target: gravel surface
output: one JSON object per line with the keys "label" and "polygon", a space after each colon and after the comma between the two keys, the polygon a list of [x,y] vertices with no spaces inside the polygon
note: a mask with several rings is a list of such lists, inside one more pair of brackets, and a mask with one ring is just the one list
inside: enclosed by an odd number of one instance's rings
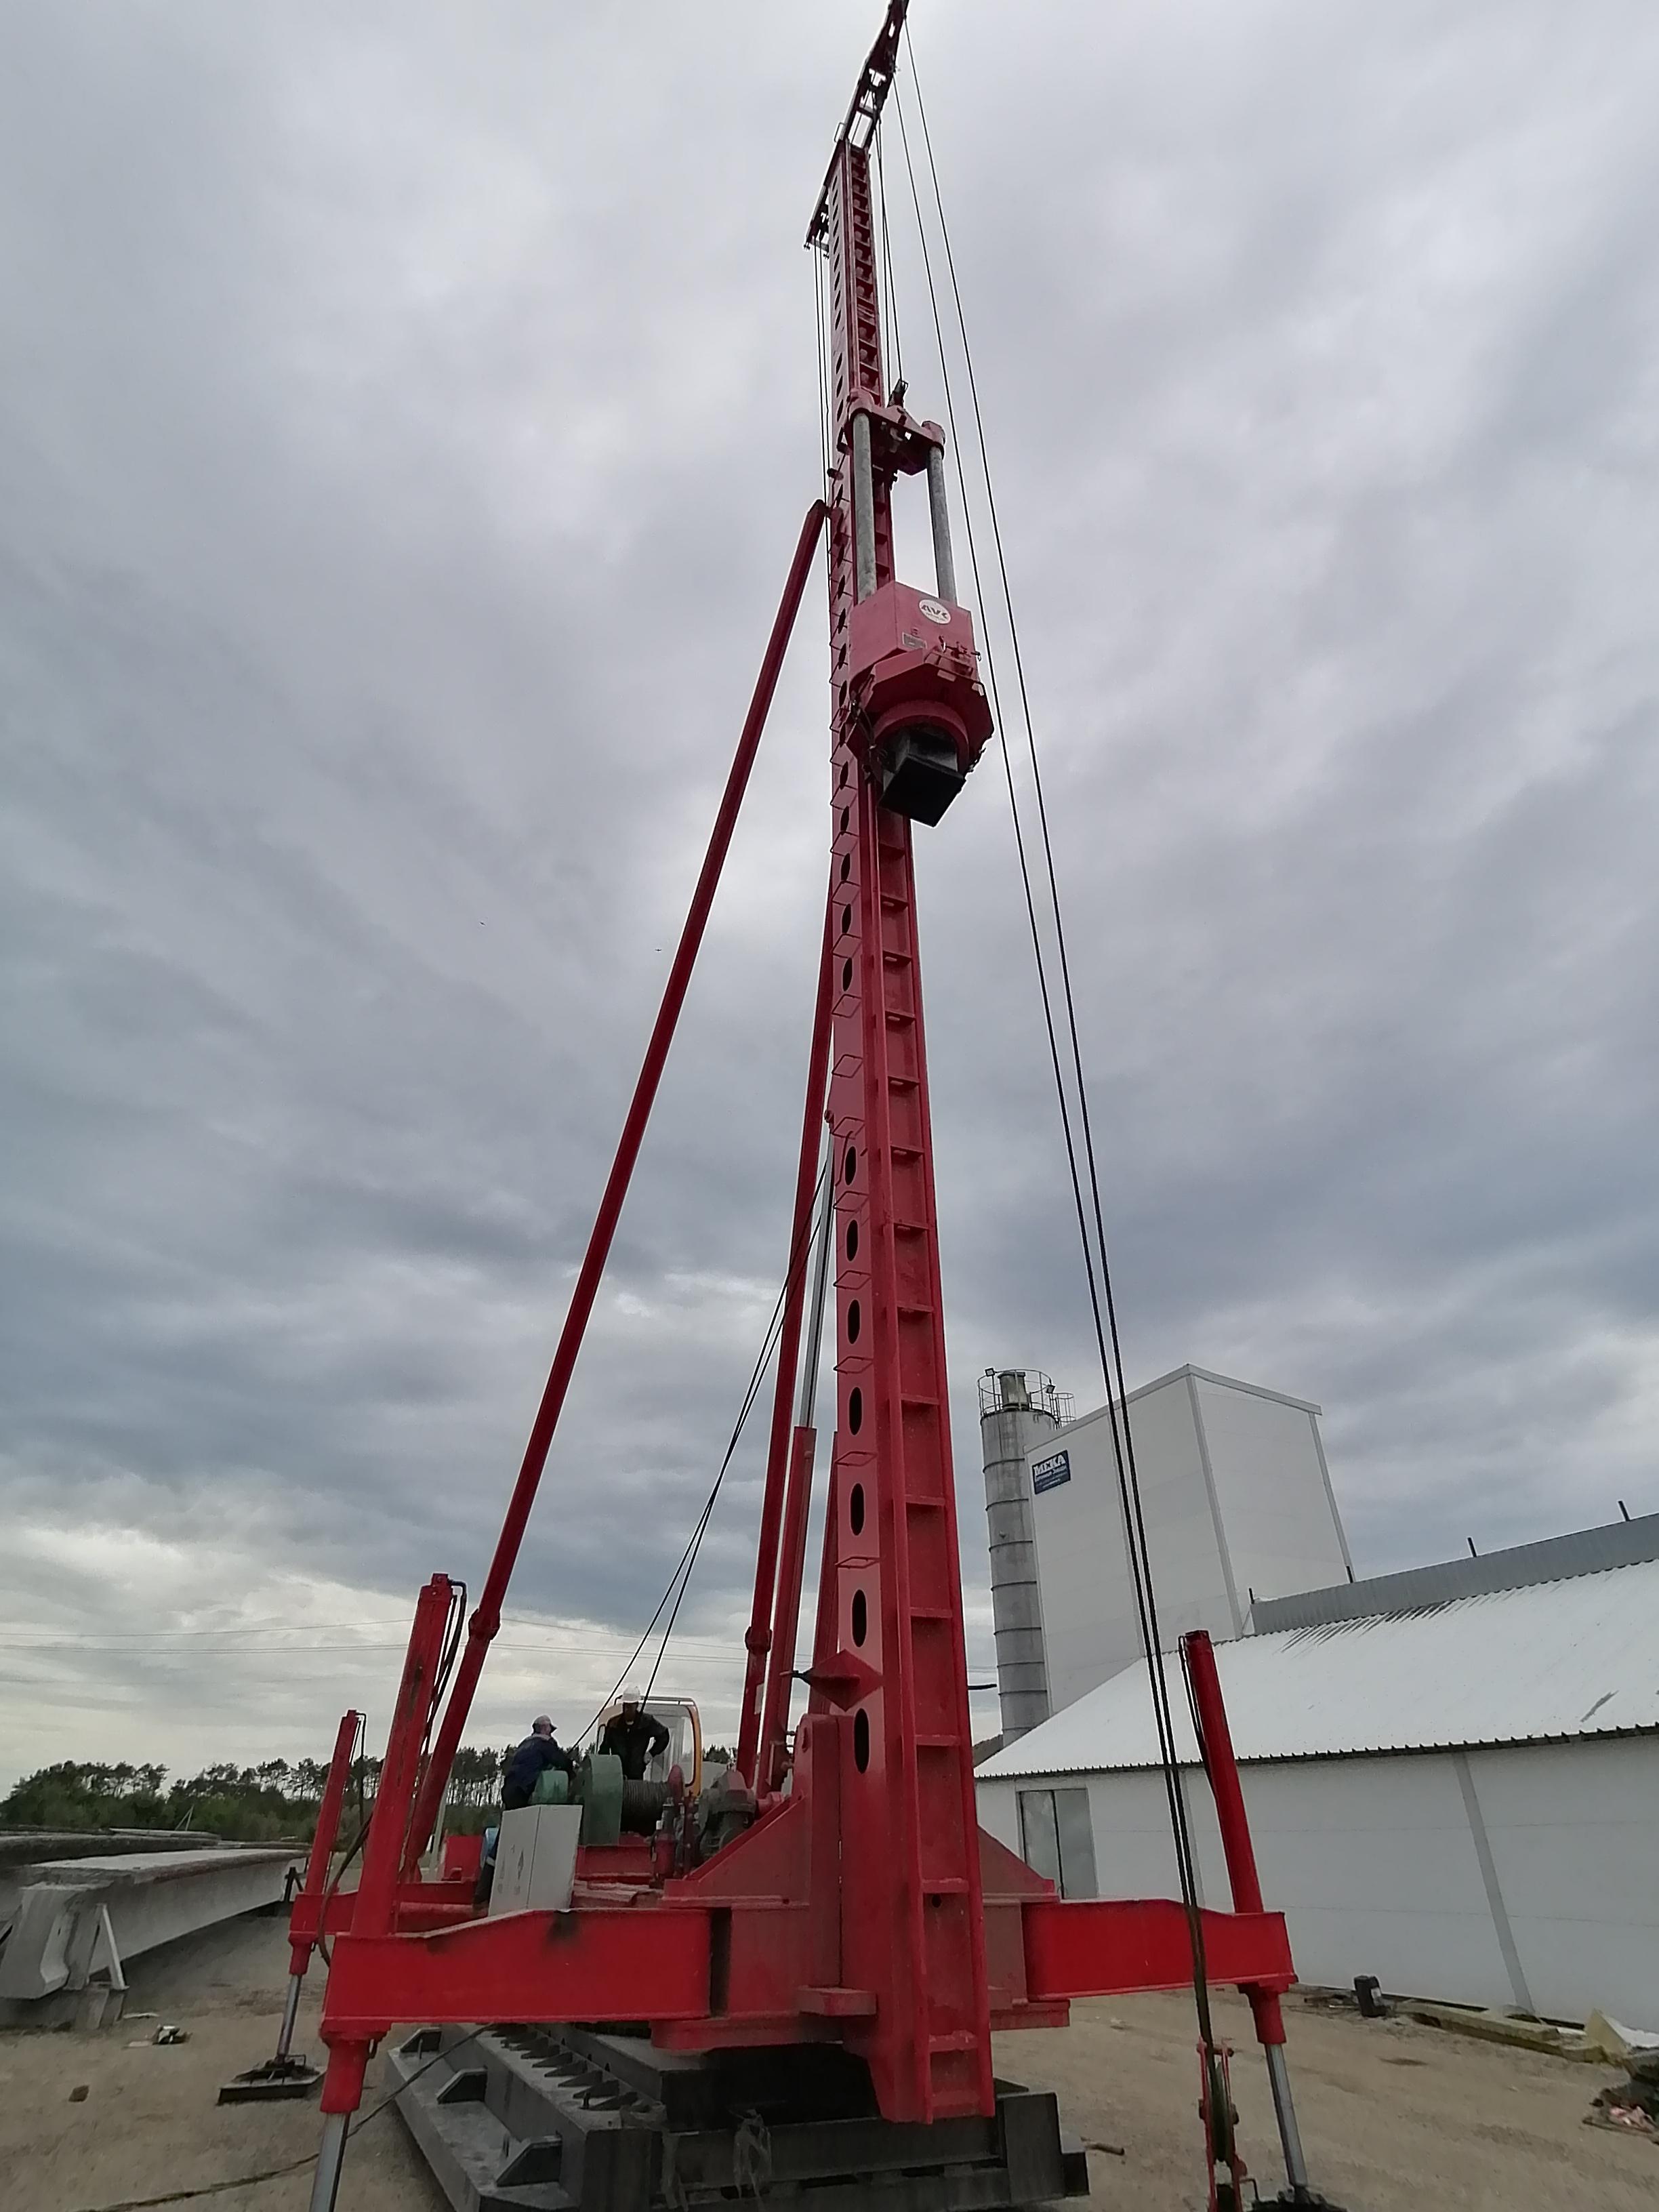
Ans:
{"label": "gravel surface", "polygon": [[[1583,2125],[1595,2089],[1620,2077],[1605,2069],[1483,2043],[1395,2019],[1366,2023],[1354,2013],[1317,2012],[1291,1998],[1286,2003],[1287,2053],[1312,2184],[1349,2212],[1437,2212],[1449,2207],[1520,2212],[1652,2212],[1659,2206],[1659,2148]],[[1078,2003],[1070,2029],[997,2039],[998,2071],[1059,2092],[1065,2125],[1091,2144],[1111,2144],[1123,2154],[1091,2150],[1091,2197],[1097,2212],[1180,2212],[1204,2206],[1192,2001],[1173,1996]],[[1276,2196],[1285,2179],[1265,2072],[1242,1999],[1217,1996],[1217,2032],[1234,2043],[1233,2085],[1246,2160],[1266,2199]]]}
{"label": "gravel surface", "polygon": [[[281,1919],[251,1917],[136,1961],[127,2021],[96,2035],[0,2032],[0,2202],[8,2212],[82,2212],[308,2159],[319,2138],[315,2102],[217,2107],[219,2081],[270,2055],[288,1955]],[[1413,2024],[1322,2013],[1290,2003],[1290,2060],[1314,2181],[1351,2212],[1441,2212],[1449,2207],[1534,2212],[1650,2212],[1659,2204],[1659,2148],[1584,2127],[1582,2119],[1607,2070],[1473,2042]],[[1089,2160],[1096,2212],[1202,2212],[1191,2002],[1160,1997],[1079,2004],[1071,2029],[998,2039],[1000,2073],[1059,2091],[1066,2124],[1093,2146]],[[443,2212],[444,2203],[393,2112],[373,2121],[349,2151],[338,2212]],[[1234,2084],[1246,2157],[1267,2198],[1282,2183],[1266,2081],[1242,2002],[1219,1998],[1218,2023],[1238,2045]],[[311,2176],[305,2171],[205,2199],[203,2212],[304,2212]],[[190,2041],[170,2048],[149,2044],[155,2021],[131,2020],[132,2010],[152,2010],[189,2030]],[[314,2051],[319,1976],[312,1978],[297,2045]],[[371,2097],[386,2092],[380,2065],[371,2068]]]}
{"label": "gravel surface", "polygon": [[[272,2055],[289,1958],[282,1917],[254,1915],[182,1940],[132,1962],[126,2018],[96,2034],[0,2031],[0,2203],[6,2212],[79,2212],[307,2160],[317,2148],[320,2124],[315,2100],[219,2107],[214,2101],[221,2081]],[[349,2148],[338,2212],[449,2212],[394,2111],[372,2121]],[[191,2212],[305,2212],[312,2185],[309,2168],[252,2187],[228,2191],[180,2208]],[[322,1976],[309,1976],[295,2047],[316,2056],[323,2050],[315,2033]],[[187,2043],[158,2048],[146,2041],[158,2022],[131,2018],[134,2010],[152,2010],[189,2032]],[[365,2110],[386,2092],[383,2067],[374,2063]]]}

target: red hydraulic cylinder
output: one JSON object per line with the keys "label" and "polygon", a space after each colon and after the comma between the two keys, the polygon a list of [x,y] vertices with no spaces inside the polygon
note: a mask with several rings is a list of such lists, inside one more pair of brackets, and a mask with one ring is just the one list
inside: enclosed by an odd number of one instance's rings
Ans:
{"label": "red hydraulic cylinder", "polygon": [[[370,1820],[349,1936],[340,1940],[392,1935],[405,1839],[455,1586],[442,1574],[434,1576],[420,1592]],[[340,2033],[331,2016],[333,1977],[325,1997],[322,2034],[330,2045],[330,2057],[320,2102],[325,2114],[349,2113],[360,2102],[368,2055],[368,2041]]]}
{"label": "red hydraulic cylinder", "polygon": [[791,1421],[805,1294],[815,1192],[820,1153],[829,1053],[833,900],[826,907],[812,1032],[789,1256],[784,1297],[750,1623],[745,1637],[746,1662],[737,1752],[737,1770],[757,1786],[771,1786],[772,1776],[757,1771],[767,1664],[788,1467],[791,1460]]}
{"label": "red hydraulic cylinder", "polygon": [[[1235,1909],[1235,1928],[1250,1915],[1261,1916],[1261,1892],[1244,1801],[1212,1643],[1206,1632],[1194,1631],[1182,1636],[1181,1650],[1191,1692],[1200,1752],[1216,1807]],[[1257,2038],[1261,2045],[1285,2164],[1288,2191],[1277,2201],[1322,2206],[1328,2201],[1312,2191],[1289,2079],[1285,2048],[1286,2039],[1280,1996],[1291,1977],[1268,1982],[1246,1972],[1237,1978],[1250,2004]],[[1212,1965],[1212,1978],[1222,1978]]]}
{"label": "red hydraulic cylinder", "polygon": [[[1200,1753],[1213,1796],[1235,1911],[1241,1914],[1261,1914],[1264,1908],[1252,1838],[1211,1638],[1206,1631],[1193,1631],[1181,1637],[1182,1659],[1191,1688]],[[1285,2039],[1279,1995],[1275,1990],[1248,1986],[1259,2040],[1266,2044],[1282,2044]]]}
{"label": "red hydraulic cylinder", "polygon": [[501,1611],[595,1298],[707,923],[827,510],[815,500],[802,528],[705,856],[523,1460],[417,1800],[411,1825],[410,1848],[417,1855],[430,1838],[490,1641],[499,1630]]}
{"label": "red hydraulic cylinder", "polygon": [[355,1711],[347,1711],[341,1720],[320,1802],[302,1885],[296,1897],[290,1923],[291,1974],[297,1978],[304,1977],[320,1925],[322,1902],[330,1863],[337,1838],[351,1760],[362,1717]]}

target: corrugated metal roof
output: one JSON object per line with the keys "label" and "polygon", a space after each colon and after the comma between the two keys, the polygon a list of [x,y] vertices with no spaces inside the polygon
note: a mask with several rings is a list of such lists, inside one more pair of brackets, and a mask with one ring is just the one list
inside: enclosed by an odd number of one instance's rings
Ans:
{"label": "corrugated metal roof", "polygon": [[1376,1614],[1413,1612],[1452,1599],[1563,1579],[1659,1557],[1659,1514],[1652,1514],[1508,1548],[1376,1577],[1254,1602],[1250,1622],[1255,1632],[1268,1632]]}
{"label": "corrugated metal roof", "polygon": [[[1566,1580],[1462,1598],[1415,1612],[1334,1622],[1218,1644],[1215,1651],[1236,1750],[1241,1760],[1266,1760],[1556,1740],[1659,1728],[1659,1562],[1644,1562]],[[1103,1685],[982,1765],[976,1778],[1154,1766],[1159,1762],[1144,1660]],[[1164,1659],[1183,1761],[1198,1757],[1178,1658]]]}

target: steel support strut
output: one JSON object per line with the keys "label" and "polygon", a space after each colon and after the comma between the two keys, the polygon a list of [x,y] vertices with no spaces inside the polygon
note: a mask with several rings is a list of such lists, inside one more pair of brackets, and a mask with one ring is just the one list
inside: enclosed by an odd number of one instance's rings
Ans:
{"label": "steel support strut", "polygon": [[489,1644],[499,1629],[501,1611],[604,1270],[697,956],[825,517],[824,504],[814,501],[804,521],[719,810],[538,1412],[415,1808],[410,1840],[417,1853],[431,1837]]}
{"label": "steel support strut", "polygon": [[770,1759],[760,1759],[763,1687],[766,1678],[787,1474],[791,1461],[791,1417],[809,1272],[808,1255],[822,1139],[829,1050],[833,903],[827,902],[808,1063],[805,1098],[781,1320],[750,1621],[745,1638],[746,1666],[737,1752],[737,1767],[744,1777],[762,1788],[773,1786],[775,1778],[764,1769]]}
{"label": "steel support strut", "polygon": [[807,1530],[816,1455],[815,1408],[834,1222],[834,1142],[826,1132],[823,1191],[815,1239],[806,1341],[801,1364],[795,1423],[791,1437],[761,1741],[762,1778],[772,1788],[781,1784],[787,1766],[787,1741],[793,1684]]}

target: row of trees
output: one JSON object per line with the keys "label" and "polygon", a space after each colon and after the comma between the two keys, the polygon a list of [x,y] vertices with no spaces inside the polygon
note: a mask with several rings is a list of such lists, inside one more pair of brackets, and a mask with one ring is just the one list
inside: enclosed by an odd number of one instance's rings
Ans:
{"label": "row of trees", "polygon": [[[167,1780],[167,1769],[157,1764],[58,1762],[19,1780],[0,1804],[0,1826],[84,1830],[129,1828],[197,1831],[244,1841],[308,1839],[315,1823],[328,1769],[319,1761],[276,1759],[252,1767],[217,1763],[191,1777]],[[477,1830],[499,1802],[501,1773],[511,1747],[463,1747],[457,1752],[451,1778],[447,1824],[453,1830]],[[374,1799],[382,1761],[366,1756],[353,1765],[345,1820]],[[709,1745],[704,1755],[710,1763],[731,1759],[724,1746]]]}
{"label": "row of trees", "polygon": [[[120,1828],[188,1829],[246,1841],[307,1838],[313,1828],[328,1769],[320,1761],[275,1759],[252,1767],[217,1763],[191,1777],[169,1779],[161,1765],[60,1761],[20,1779],[0,1804],[0,1826],[82,1830]],[[506,1751],[489,1747],[463,1747],[457,1753],[450,1790],[451,1807],[477,1814],[497,1802]],[[381,1761],[367,1756],[354,1764],[348,1796],[347,1818],[375,1795]]]}

